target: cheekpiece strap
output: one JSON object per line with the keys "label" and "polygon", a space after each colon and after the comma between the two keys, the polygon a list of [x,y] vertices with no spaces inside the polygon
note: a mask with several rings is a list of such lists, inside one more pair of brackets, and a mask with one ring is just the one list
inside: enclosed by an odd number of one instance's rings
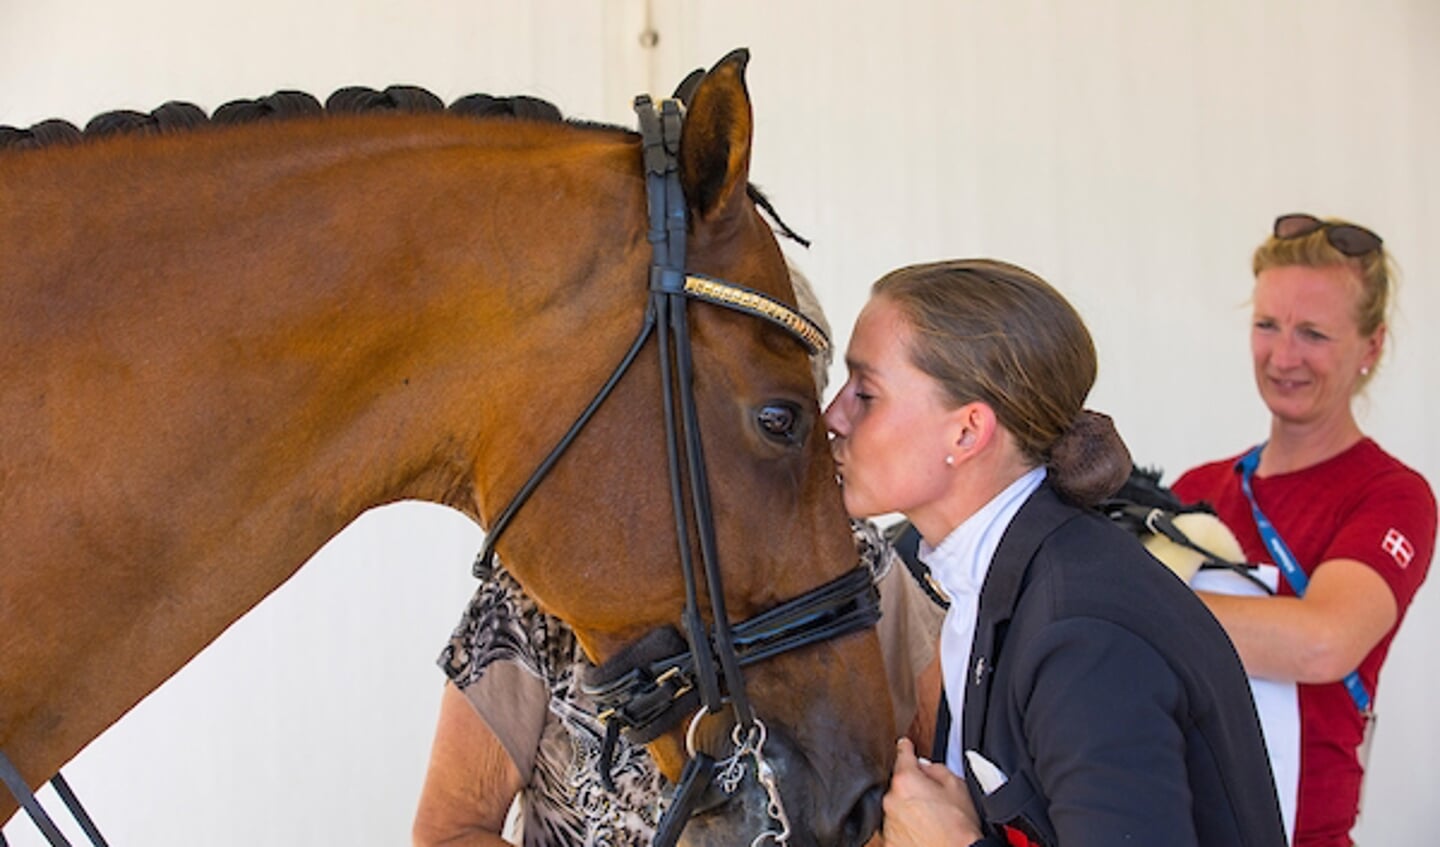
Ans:
{"label": "cheekpiece strap", "polygon": [[687,227],[685,198],[679,180],[679,154],[683,107],[676,99],[662,100],[657,108],[648,95],[636,96],[634,105],[638,120],[642,142],[642,158],[647,190],[649,218],[648,239],[652,246],[651,290],[676,294],[683,293]]}

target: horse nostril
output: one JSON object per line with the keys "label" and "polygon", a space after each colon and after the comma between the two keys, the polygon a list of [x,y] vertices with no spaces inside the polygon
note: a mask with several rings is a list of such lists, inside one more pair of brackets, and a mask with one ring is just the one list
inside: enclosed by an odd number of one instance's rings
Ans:
{"label": "horse nostril", "polygon": [[871,837],[879,831],[882,820],[882,810],[883,788],[877,785],[870,788],[863,793],[852,807],[844,822],[840,844],[846,847],[860,847],[868,842]]}

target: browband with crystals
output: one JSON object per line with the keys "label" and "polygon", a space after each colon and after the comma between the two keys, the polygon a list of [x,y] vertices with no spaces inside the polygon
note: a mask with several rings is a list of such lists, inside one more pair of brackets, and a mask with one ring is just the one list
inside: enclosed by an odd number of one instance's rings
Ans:
{"label": "browband with crystals", "polygon": [[811,355],[823,354],[831,347],[828,338],[816,323],[780,301],[760,292],[731,283],[696,274],[686,274],[684,290],[688,296],[744,312],[769,321],[788,331],[804,344]]}

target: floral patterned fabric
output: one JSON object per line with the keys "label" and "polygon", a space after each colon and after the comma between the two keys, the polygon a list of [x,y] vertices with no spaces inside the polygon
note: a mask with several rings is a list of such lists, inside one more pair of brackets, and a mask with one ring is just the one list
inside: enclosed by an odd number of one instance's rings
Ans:
{"label": "floral patterned fabric", "polygon": [[[579,685],[580,670],[590,665],[569,628],[540,610],[502,566],[496,566],[493,578],[480,586],[440,658],[439,665],[488,722],[528,780],[520,801],[520,832],[522,845],[582,845],[586,847],[614,847],[649,844],[658,821],[660,791],[665,782],[643,747],[618,743],[612,772],[618,791],[612,795],[599,781],[598,760],[604,729]],[[495,672],[498,663],[520,668],[525,674]],[[526,747],[533,751],[533,767],[525,771]]]}

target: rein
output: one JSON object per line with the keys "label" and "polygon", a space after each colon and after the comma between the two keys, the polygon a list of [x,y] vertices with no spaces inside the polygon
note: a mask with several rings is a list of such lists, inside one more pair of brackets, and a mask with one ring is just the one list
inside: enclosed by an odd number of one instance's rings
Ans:
{"label": "rein", "polygon": [[[7,755],[0,751],[0,778],[17,801],[24,809],[52,847],[71,847],[71,842],[62,834]],[[108,844],[62,775],[58,772],[49,780],[55,791],[94,847],[108,847]],[[0,832],[0,847],[5,847],[9,843]]]}
{"label": "rein", "polygon": [[[830,342],[815,323],[769,295],[721,280],[685,272],[687,208],[679,178],[679,151],[684,106],[673,98],[658,105],[644,94],[634,100],[642,138],[652,259],[647,310],[637,337],[598,392],[493,523],[475,565],[475,576],[484,579],[491,570],[496,541],[623,377],[653,334],[658,347],[671,497],[686,598],[682,615],[683,639],[672,629],[663,627],[603,665],[583,683],[583,690],[595,698],[607,730],[600,764],[602,779],[611,786],[610,761],[618,735],[643,744],[674,728],[699,705],[686,733],[689,758],[652,843],[661,847],[673,846],[718,769],[721,790],[733,795],[743,779],[747,757],[754,760],[756,781],[767,794],[767,811],[776,828],[765,828],[751,844],[787,842],[791,832],[774,771],[763,754],[767,731],[746,697],[742,668],[791,650],[870,627],[879,619],[878,595],[868,569],[862,566],[793,600],[738,624],[731,624],[727,613],[699,421],[693,389],[693,359],[687,316],[688,301],[696,300],[764,319],[790,332],[812,355],[828,348]],[[696,748],[695,729],[705,716],[720,714],[728,706],[734,714],[733,751],[723,760]],[[698,545],[712,624],[707,628],[701,612],[694,549]]]}

